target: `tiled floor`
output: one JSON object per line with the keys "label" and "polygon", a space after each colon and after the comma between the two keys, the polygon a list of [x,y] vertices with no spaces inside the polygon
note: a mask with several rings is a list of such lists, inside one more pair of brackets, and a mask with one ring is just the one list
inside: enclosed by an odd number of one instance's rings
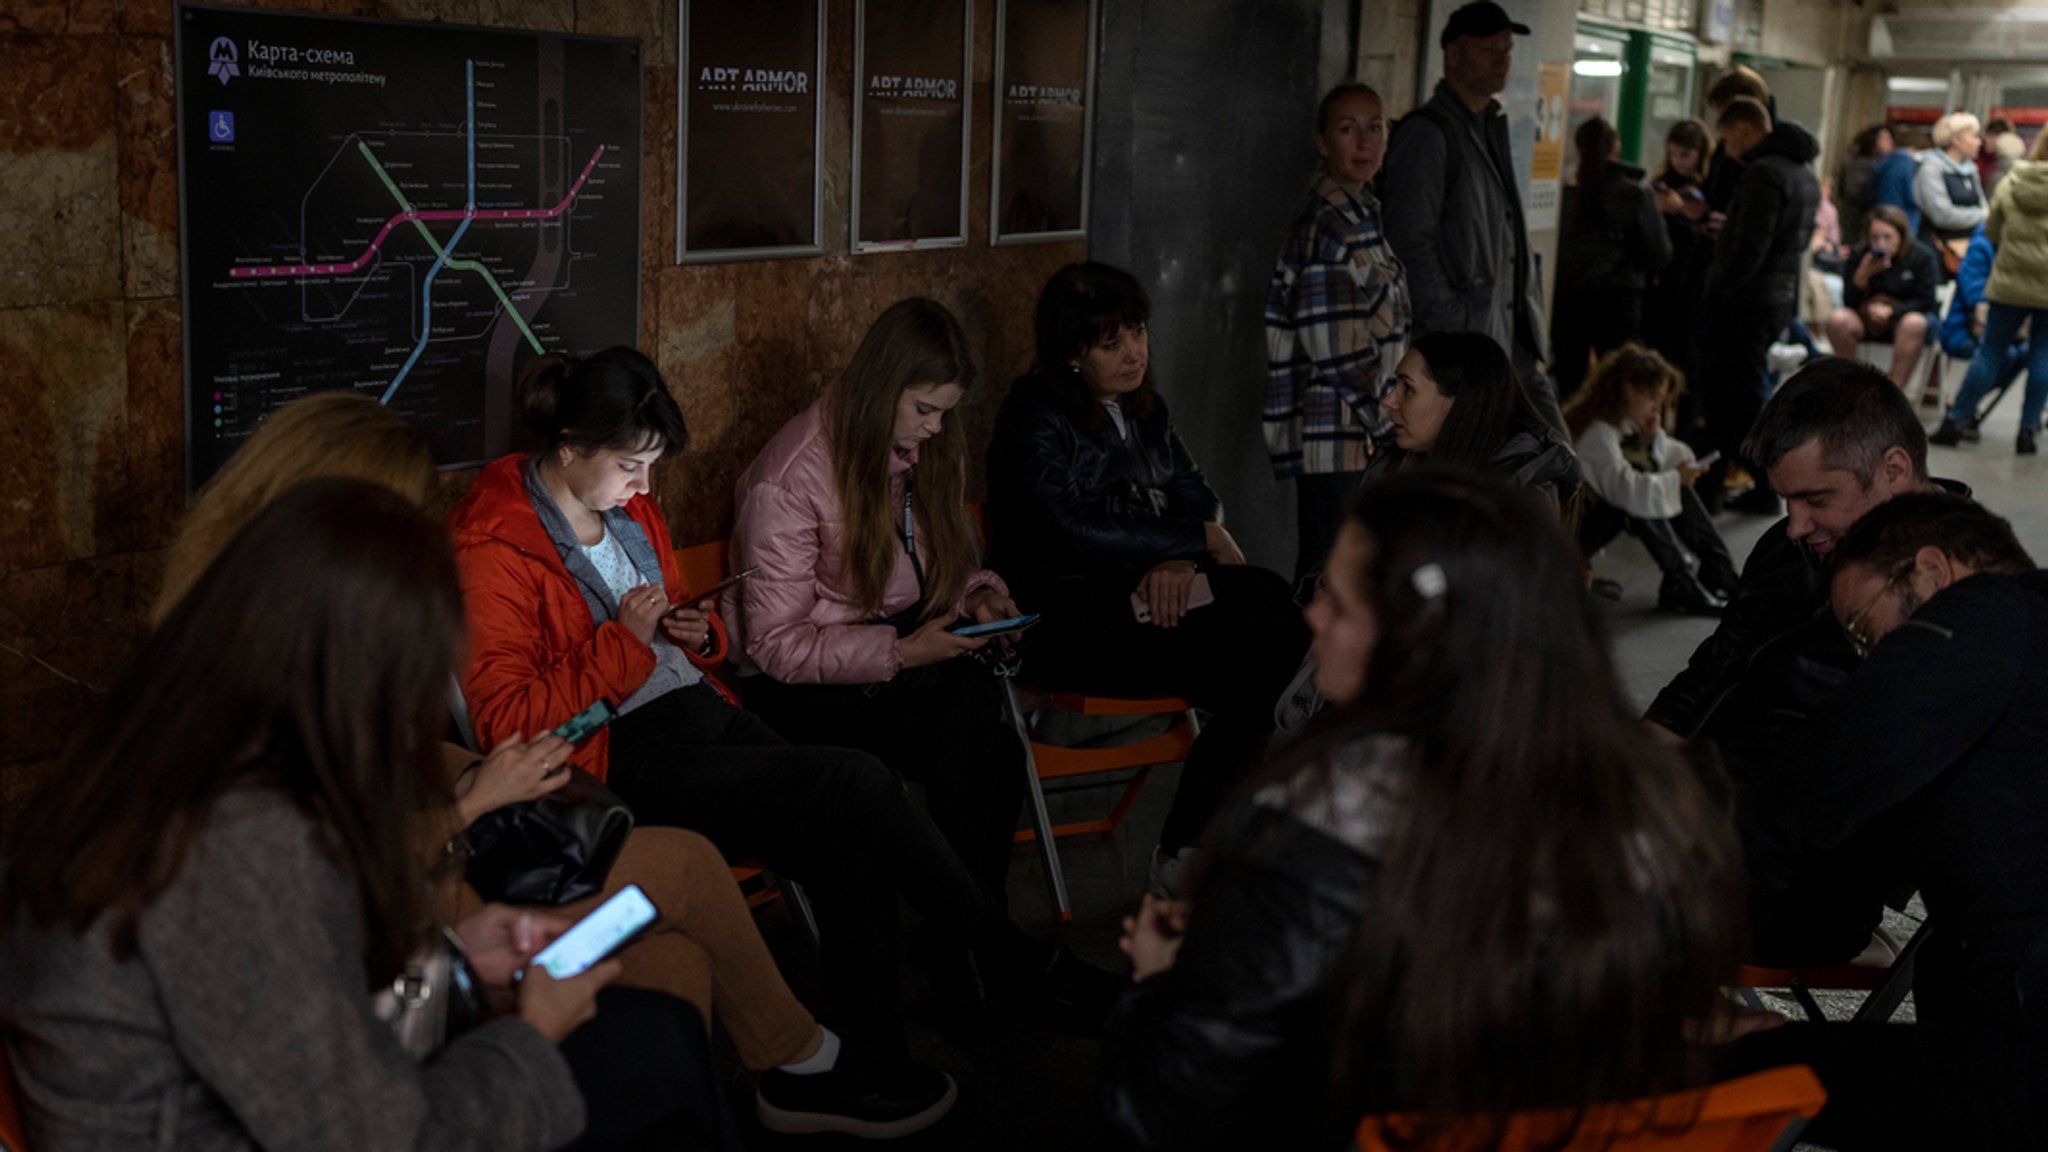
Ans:
{"label": "tiled floor", "polygon": [[[925,978],[907,965],[901,991],[913,1023],[913,1042],[922,1057],[952,1072],[960,1086],[959,1104],[947,1121],[905,1146],[923,1149],[1004,1150],[1114,1148],[1098,1116],[1096,1049],[1087,1041],[946,1020],[933,1008]],[[1144,887],[1151,850],[1174,782],[1174,768],[1155,770],[1156,774],[1121,831],[1114,837],[1063,843],[1061,849],[1077,915],[1064,937],[1081,956],[1104,966],[1116,966],[1119,923]],[[1656,613],[1657,571],[1633,542],[1623,538],[1596,562],[1601,574],[1622,581],[1625,595],[1606,611],[1624,684],[1633,699],[1644,704],[1683,663],[1712,623]],[[1933,474],[1968,482],[1980,500],[2013,520],[2022,541],[2048,559],[2048,503],[2034,498],[2036,487],[2048,487],[2048,458],[2016,459],[2011,452],[2019,397],[2013,396],[1990,419],[1982,444],[1932,451]],[[1051,907],[1035,855],[1020,851],[1010,881],[1011,908],[1019,921],[1039,932],[1052,930]],[[801,995],[815,998],[814,962],[807,944],[772,910],[763,923]],[[1720,525],[1739,561],[1769,521],[1727,516]],[[758,1148],[857,1146],[825,1137],[778,1141],[757,1131],[748,1134]],[[1108,793],[1062,798],[1055,802],[1074,810],[1106,808]],[[1859,996],[1821,996],[1830,1015],[1848,1015]],[[1902,938],[1913,929],[1910,919],[1893,923]],[[1951,393],[1961,369],[1951,369]],[[1899,1018],[1911,1018],[1910,999]]]}

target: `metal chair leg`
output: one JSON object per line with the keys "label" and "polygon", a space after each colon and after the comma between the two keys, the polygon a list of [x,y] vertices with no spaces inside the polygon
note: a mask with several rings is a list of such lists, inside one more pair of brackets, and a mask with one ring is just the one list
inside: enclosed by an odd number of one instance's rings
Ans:
{"label": "metal chair leg", "polygon": [[1911,990],[1912,986],[1916,954],[1928,934],[1928,929],[1924,924],[1917,929],[1894,960],[1887,978],[1883,984],[1868,995],[1852,1017],[1853,1021],[1884,1023],[1890,1020]]}
{"label": "metal chair leg", "polygon": [[1013,683],[1005,678],[1004,685],[1012,721],[1025,752],[1024,769],[1027,779],[1030,818],[1043,863],[1048,887],[1060,920],[1063,924],[1072,920],[1072,911],[1050,819],[1034,755],[1031,750],[1032,741],[1030,727]]}
{"label": "metal chair leg", "polygon": [[816,918],[807,896],[799,884],[786,878],[778,877],[778,883],[786,903],[793,912],[797,921],[806,933],[815,949],[820,941],[820,933]]}

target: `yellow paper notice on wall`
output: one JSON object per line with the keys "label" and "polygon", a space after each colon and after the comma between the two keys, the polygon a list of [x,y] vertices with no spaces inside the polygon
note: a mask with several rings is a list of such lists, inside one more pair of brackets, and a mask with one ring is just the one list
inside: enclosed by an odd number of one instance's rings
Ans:
{"label": "yellow paper notice on wall", "polygon": [[1558,180],[1562,175],[1568,107],[1569,65],[1562,63],[1544,63],[1540,65],[1537,86],[1538,105],[1537,116],[1537,137],[1531,151],[1531,181]]}

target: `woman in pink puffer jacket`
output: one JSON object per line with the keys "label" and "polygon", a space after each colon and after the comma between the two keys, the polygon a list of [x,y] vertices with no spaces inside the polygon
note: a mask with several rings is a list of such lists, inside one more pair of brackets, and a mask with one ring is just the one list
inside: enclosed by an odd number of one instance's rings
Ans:
{"label": "woman in pink puffer jacket", "polygon": [[1017,610],[999,576],[977,566],[977,530],[965,502],[966,434],[955,408],[974,381],[975,368],[957,319],[933,300],[909,299],[892,306],[873,324],[838,384],[782,428],[738,481],[733,565],[756,573],[729,593],[726,606],[749,704],[792,741],[860,748],[924,784],[932,818],[972,873],[1001,901],[1024,784],[1023,748],[1002,715],[1001,690],[990,666],[972,655],[992,641],[955,636],[950,627],[1013,617]]}

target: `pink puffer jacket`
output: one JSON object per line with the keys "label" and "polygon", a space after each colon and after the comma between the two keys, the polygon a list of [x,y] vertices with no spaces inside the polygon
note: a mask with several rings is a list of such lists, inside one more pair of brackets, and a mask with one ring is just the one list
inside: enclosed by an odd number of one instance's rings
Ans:
{"label": "pink puffer jacket", "polygon": [[[918,580],[907,555],[899,554],[878,613],[859,608],[843,555],[845,538],[824,419],[825,399],[820,399],[786,424],[764,448],[737,483],[737,519],[732,544],[732,570],[758,566],[758,573],[726,594],[723,608],[742,672],[761,671],[785,683],[867,684],[890,680],[902,666],[894,627],[874,621],[912,607],[919,599]],[[1008,593],[993,571],[973,572],[961,597],[988,585]],[[892,461],[892,497],[900,502],[906,462]],[[928,558],[925,540],[919,539],[920,554]]]}

